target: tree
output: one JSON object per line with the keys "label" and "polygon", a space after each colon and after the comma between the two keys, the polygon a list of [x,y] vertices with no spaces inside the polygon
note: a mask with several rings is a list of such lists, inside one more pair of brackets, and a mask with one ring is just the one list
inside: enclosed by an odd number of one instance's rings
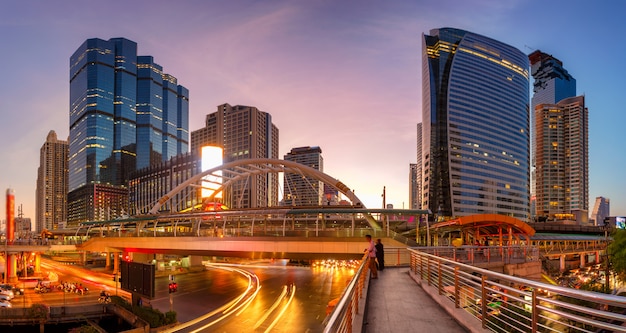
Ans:
{"label": "tree", "polygon": [[626,230],[622,229],[616,229],[612,234],[612,241],[609,246],[608,250],[609,256],[609,261],[613,271],[623,282],[626,278]]}

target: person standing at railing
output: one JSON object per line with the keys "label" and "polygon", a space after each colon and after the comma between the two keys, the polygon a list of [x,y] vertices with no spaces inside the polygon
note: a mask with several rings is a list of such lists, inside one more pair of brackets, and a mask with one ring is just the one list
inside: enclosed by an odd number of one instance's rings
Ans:
{"label": "person standing at railing", "polygon": [[368,241],[368,247],[364,250],[367,254],[368,258],[368,263],[372,279],[377,279],[377,275],[376,258],[376,248],[371,235],[370,236],[369,234],[365,236],[367,241]]}
{"label": "person standing at railing", "polygon": [[377,267],[378,271],[380,271],[384,270],[384,247],[381,241],[381,239],[377,239],[375,246],[376,252],[376,258],[378,266]]}

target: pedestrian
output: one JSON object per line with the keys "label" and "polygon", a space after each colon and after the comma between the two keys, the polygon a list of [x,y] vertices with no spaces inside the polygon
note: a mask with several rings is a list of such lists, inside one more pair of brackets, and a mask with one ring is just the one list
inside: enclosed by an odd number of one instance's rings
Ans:
{"label": "pedestrian", "polygon": [[381,241],[381,239],[377,239],[375,246],[376,252],[376,257],[378,265],[377,269],[379,270],[377,271],[383,271],[384,269],[384,247]]}
{"label": "pedestrian", "polygon": [[371,236],[369,234],[365,236],[368,243],[368,246],[365,251],[367,253],[368,259],[368,263],[371,275],[371,279],[377,279],[376,255],[376,248]]}

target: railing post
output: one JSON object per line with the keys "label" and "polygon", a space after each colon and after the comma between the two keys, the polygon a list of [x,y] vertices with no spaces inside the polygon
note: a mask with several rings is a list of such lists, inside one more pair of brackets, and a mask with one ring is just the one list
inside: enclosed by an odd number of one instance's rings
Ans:
{"label": "railing post", "polygon": [[537,292],[536,288],[533,288],[532,293],[532,301],[531,310],[532,318],[531,331],[532,333],[536,333],[537,332],[538,322],[538,311],[537,307],[538,303],[536,294]]}
{"label": "railing post", "polygon": [[426,278],[427,282],[427,285],[430,286],[430,269],[430,257],[427,257],[427,263],[426,261],[427,267],[427,274]]}
{"label": "railing post", "polygon": [[481,281],[481,310],[482,314],[481,319],[482,328],[486,328],[487,320],[487,299],[486,280],[487,276],[483,275],[482,274]]}
{"label": "railing post", "polygon": [[460,299],[459,280],[459,268],[457,265],[454,269],[454,287],[455,295],[454,293],[455,301],[455,308],[460,308]]}
{"label": "railing post", "polygon": [[441,295],[443,294],[442,279],[442,278],[441,259],[438,259],[437,262],[438,281],[438,294]]}

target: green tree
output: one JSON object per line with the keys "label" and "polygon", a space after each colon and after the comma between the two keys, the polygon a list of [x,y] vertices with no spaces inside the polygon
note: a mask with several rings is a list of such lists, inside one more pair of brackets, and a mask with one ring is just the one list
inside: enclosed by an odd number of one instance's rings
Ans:
{"label": "green tree", "polygon": [[612,234],[612,241],[609,246],[609,260],[612,267],[613,273],[614,271],[623,282],[626,278],[626,230],[622,229],[616,229]]}

